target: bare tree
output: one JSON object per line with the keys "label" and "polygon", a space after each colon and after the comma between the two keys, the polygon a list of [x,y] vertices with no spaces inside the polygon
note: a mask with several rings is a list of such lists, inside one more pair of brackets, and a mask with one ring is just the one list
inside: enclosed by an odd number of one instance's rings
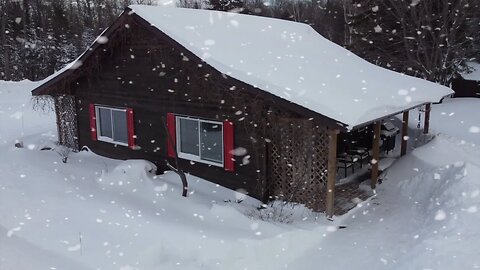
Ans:
{"label": "bare tree", "polygon": [[473,28],[468,27],[471,20],[478,16],[479,5],[477,0],[433,0],[411,1],[381,0],[363,0],[352,3],[360,7],[354,15],[353,24],[356,39],[350,48],[374,63],[406,73],[443,84],[447,84],[452,77],[461,67],[463,62],[471,56],[473,40],[478,39],[479,27]]}

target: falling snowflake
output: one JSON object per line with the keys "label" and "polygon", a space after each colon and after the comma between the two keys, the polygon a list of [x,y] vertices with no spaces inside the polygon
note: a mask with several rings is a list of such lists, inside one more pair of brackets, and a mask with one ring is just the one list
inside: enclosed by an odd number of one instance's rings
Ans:
{"label": "falling snowflake", "polygon": [[435,220],[440,221],[445,219],[446,217],[446,213],[442,210],[438,210],[435,216]]}
{"label": "falling snowflake", "polygon": [[469,132],[472,133],[480,133],[480,127],[476,126],[472,126],[469,128]]}
{"label": "falling snowflake", "polygon": [[104,36],[99,36],[96,41],[97,43],[101,44],[105,44],[109,41],[108,37]]}

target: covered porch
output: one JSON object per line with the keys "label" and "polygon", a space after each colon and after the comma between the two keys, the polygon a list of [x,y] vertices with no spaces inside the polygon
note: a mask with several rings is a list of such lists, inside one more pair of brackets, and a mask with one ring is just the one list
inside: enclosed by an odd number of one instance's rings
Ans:
{"label": "covered porch", "polygon": [[[347,132],[342,133],[338,130],[329,130],[329,148],[328,165],[326,211],[327,217],[332,218],[334,214],[342,214],[355,207],[357,203],[362,201],[373,195],[381,173],[386,168],[397,158],[406,155],[409,138],[408,127],[410,110],[415,109],[421,106],[418,106],[402,112],[401,128],[398,128],[389,121],[391,116],[385,116],[385,117],[366,124]],[[431,103],[424,104],[423,133],[428,135],[429,129],[430,111]],[[394,151],[400,146],[400,151]],[[395,139],[400,136],[399,140]]]}

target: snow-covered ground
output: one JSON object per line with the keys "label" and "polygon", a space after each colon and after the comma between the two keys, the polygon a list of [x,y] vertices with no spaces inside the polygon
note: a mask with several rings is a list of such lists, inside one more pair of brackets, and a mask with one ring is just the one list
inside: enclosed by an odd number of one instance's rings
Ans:
{"label": "snow-covered ground", "polygon": [[467,62],[467,66],[469,66],[471,70],[467,73],[467,72],[462,73],[461,75],[464,79],[468,80],[472,80],[476,81],[480,80],[480,63],[476,62]]}
{"label": "snow-covered ground", "polygon": [[[394,163],[377,189],[377,196],[330,223],[322,214],[314,214],[302,208],[292,210],[288,207],[274,213],[274,221],[255,209],[260,202],[193,176],[189,177],[190,193],[188,198],[181,197],[181,183],[174,173],[156,176],[152,172],[153,166],[149,162],[134,160],[125,162],[104,158],[88,152],[71,153],[67,164],[63,164],[56,150],[39,150],[44,146],[54,146],[56,128],[54,114],[45,115],[32,111],[29,91],[37,84],[25,81],[17,83],[0,82],[0,269],[123,269],[428,269],[480,269],[480,213],[480,137],[479,99],[455,99],[433,107],[431,129],[442,133],[425,145],[416,149]],[[15,141],[23,141],[25,148],[14,148]],[[281,218],[289,222],[275,222]]]}
{"label": "snow-covered ground", "polygon": [[455,99],[447,99],[441,104],[433,106],[433,112],[434,116],[431,120],[431,124],[434,130],[454,137],[465,141],[465,143],[469,142],[480,146],[480,103],[478,98],[459,98]]}

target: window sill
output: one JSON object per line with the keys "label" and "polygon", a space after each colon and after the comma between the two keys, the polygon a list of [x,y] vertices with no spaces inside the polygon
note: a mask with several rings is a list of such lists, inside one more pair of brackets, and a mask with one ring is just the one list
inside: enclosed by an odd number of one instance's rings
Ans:
{"label": "window sill", "polygon": [[100,141],[112,144],[128,147],[128,144],[126,143],[114,141],[114,140],[108,137],[99,136],[98,135],[97,140]]}
{"label": "window sill", "polygon": [[223,168],[223,163],[221,163],[205,160],[202,159],[198,156],[190,154],[184,153],[179,152],[178,155],[179,158],[192,161],[194,162],[203,163],[205,164]]}

